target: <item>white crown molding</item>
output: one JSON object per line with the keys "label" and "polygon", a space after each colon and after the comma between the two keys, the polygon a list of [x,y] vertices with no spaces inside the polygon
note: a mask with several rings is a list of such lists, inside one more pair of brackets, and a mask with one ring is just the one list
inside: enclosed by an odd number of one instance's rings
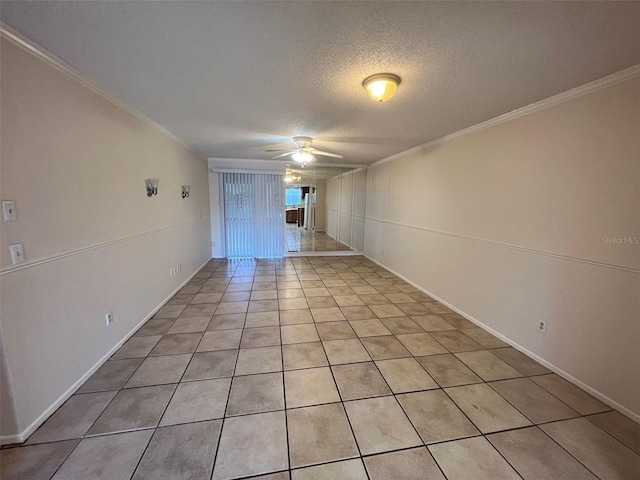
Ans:
{"label": "white crown molding", "polygon": [[593,92],[636,77],[640,75],[640,63],[625,69],[593,81],[520,108],[486,121],[406,150],[372,163],[369,168],[400,159],[417,151],[434,147],[450,141],[518,118]]}
{"label": "white crown molding", "polygon": [[[234,162],[238,163],[245,162],[251,162],[262,165],[268,164],[278,166],[289,164],[290,167],[295,168],[293,167],[300,168],[291,160],[274,160],[272,159],[268,160],[260,159],[238,158],[214,157],[208,157],[209,167],[213,166],[217,163]],[[315,161],[307,164],[310,169],[316,167],[344,168],[357,169],[365,169],[369,166],[365,164],[335,163],[322,162]],[[234,168],[232,167],[219,167],[222,168]]]}
{"label": "white crown molding", "polygon": [[73,67],[64,61],[9,26],[5,22],[0,22],[0,36],[6,39],[70,77],[79,83],[148,125],[159,131],[176,142],[201,159],[205,160],[206,156],[185,143],[170,131],[145,115],[124,102],[117,97],[107,92],[92,80],[82,74]]}

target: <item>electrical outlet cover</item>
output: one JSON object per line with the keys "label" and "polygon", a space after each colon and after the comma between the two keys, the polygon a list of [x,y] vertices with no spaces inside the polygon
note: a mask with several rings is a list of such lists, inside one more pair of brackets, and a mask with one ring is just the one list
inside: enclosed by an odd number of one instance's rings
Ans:
{"label": "electrical outlet cover", "polygon": [[15,245],[10,245],[10,251],[13,265],[15,265],[23,263],[24,261],[23,247],[22,244],[13,244]]}
{"label": "electrical outlet cover", "polygon": [[16,219],[16,213],[15,202],[11,201],[2,201],[2,205],[4,220],[5,222],[10,221],[15,221]]}

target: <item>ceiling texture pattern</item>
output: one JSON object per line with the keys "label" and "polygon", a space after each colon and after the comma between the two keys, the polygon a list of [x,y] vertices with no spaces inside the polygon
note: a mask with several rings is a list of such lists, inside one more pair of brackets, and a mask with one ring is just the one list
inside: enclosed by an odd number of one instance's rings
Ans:
{"label": "ceiling texture pattern", "polygon": [[[106,90],[175,134],[186,144],[208,157],[266,159],[273,157],[265,148],[291,147],[290,138],[298,134],[314,137],[314,147],[344,155],[344,160],[321,158],[326,163],[368,164],[640,63],[640,2],[332,2],[326,1],[254,2],[232,1],[187,2],[111,1],[63,2],[3,1],[0,13],[3,22],[53,53]],[[363,78],[378,72],[393,72],[403,79],[395,98],[380,105],[370,100],[362,85]]]}

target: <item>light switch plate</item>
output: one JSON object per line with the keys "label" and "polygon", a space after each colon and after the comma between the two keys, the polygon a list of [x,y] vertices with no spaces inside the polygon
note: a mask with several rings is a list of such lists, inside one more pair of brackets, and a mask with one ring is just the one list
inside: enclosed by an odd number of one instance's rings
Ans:
{"label": "light switch plate", "polygon": [[24,259],[23,248],[22,244],[13,244],[15,245],[10,245],[10,249],[13,266],[24,262]]}
{"label": "light switch plate", "polygon": [[3,216],[5,222],[10,221],[15,221],[16,219],[16,213],[15,202],[13,201],[2,201]]}

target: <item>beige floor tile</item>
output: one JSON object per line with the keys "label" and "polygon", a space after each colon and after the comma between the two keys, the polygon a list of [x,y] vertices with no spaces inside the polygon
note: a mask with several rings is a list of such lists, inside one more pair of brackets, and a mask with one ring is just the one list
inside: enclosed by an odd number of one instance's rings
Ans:
{"label": "beige floor tile", "polygon": [[23,480],[27,479],[40,480],[48,480],[58,468],[79,442],[79,440],[68,440],[56,442],[22,447],[11,448],[7,448],[0,450],[0,461],[2,480]]}
{"label": "beige floor tile", "polygon": [[557,478],[594,480],[597,478],[556,443],[536,427],[531,427],[488,435],[487,438],[492,444],[525,480],[534,479],[553,479]]}
{"label": "beige floor tile", "polygon": [[111,357],[111,360],[120,359],[142,358],[147,356],[161,339],[163,335],[152,335],[154,336],[132,337]]}
{"label": "beige floor tile", "polygon": [[282,370],[282,355],[280,346],[273,346],[271,347],[263,347],[240,349],[236,366],[235,375],[247,375],[251,374],[275,372]]}
{"label": "beige floor tile", "polygon": [[427,333],[417,333],[413,334],[398,335],[397,338],[413,356],[420,356],[440,354],[445,354],[449,352],[432,337]]}
{"label": "beige floor tile", "polygon": [[410,303],[397,303],[396,305],[405,315],[410,316],[417,316],[431,314],[431,310],[425,306],[417,302]]}
{"label": "beige floor tile", "polygon": [[510,365],[525,376],[539,375],[551,373],[551,371],[526,355],[511,347],[506,348],[502,348],[491,350],[492,353]]}
{"label": "beige floor tile", "polygon": [[127,381],[143,361],[142,357],[137,359],[111,360],[107,361],[84,383],[77,393],[86,393],[113,390],[117,390],[123,387]]}
{"label": "beige floor tile", "polygon": [[279,299],[279,309],[283,310],[306,309],[309,308],[307,301],[304,297],[298,297],[296,298],[283,298]]}
{"label": "beige floor tile", "polygon": [[330,368],[326,367],[316,368],[286,371],[284,375],[286,404],[287,408],[292,408],[329,403],[339,402],[340,398]]}
{"label": "beige floor tile", "polygon": [[419,333],[425,333],[423,329],[409,317],[398,317],[394,318],[385,318],[381,320],[387,328],[394,334],[397,335]]}
{"label": "beige floor tile", "polygon": [[164,384],[178,383],[181,379],[191,359],[192,354],[183,354],[179,355],[169,355],[153,357],[147,357],[129,380],[125,386],[127,388]]}
{"label": "beige floor tile", "polygon": [[320,340],[315,324],[300,324],[298,325],[288,325],[280,327],[283,345],[290,344],[301,343],[316,342]]}
{"label": "beige floor tile", "polygon": [[304,294],[307,298],[312,297],[318,297],[329,296],[331,295],[329,291],[326,287],[321,287],[319,288],[310,288],[304,289]]}
{"label": "beige floor tile", "polygon": [[387,453],[366,457],[364,461],[370,480],[386,480],[390,479],[399,480],[445,480],[445,479],[431,455],[425,447],[421,447],[402,451]]}
{"label": "beige floor tile", "polygon": [[182,381],[188,381],[229,377],[233,375],[236,359],[238,354],[238,350],[219,350],[221,351],[203,352],[194,354],[188,367],[184,374]]}
{"label": "beige floor tile", "polygon": [[340,308],[336,307],[331,307],[327,308],[311,308],[311,313],[315,322],[321,322],[338,321],[345,320],[345,317]]}
{"label": "beige floor tile", "polygon": [[238,302],[220,303],[216,309],[212,314],[218,315],[238,313],[243,313],[247,312],[249,301],[244,301],[242,302]]}
{"label": "beige floor tile", "polygon": [[363,320],[351,321],[349,322],[358,337],[381,336],[387,335],[391,335],[391,333],[381,321],[377,319],[371,319],[369,320]]}
{"label": "beige floor tile", "polygon": [[345,340],[335,340],[322,342],[328,359],[331,365],[344,364],[348,363],[370,361],[371,359],[369,355],[361,343],[359,339],[349,339]]}
{"label": "beige floor tile", "polygon": [[486,381],[490,381],[521,377],[524,376],[487,350],[478,351],[456,353],[455,356],[464,363],[479,376]]}
{"label": "beige floor tile", "polygon": [[374,313],[378,318],[386,318],[399,317],[404,316],[404,313],[396,306],[392,304],[381,304],[379,305],[372,305],[369,307]]}
{"label": "beige floor tile", "polygon": [[483,434],[532,425],[531,422],[486,384],[475,384],[463,386],[446,388],[446,392],[458,406],[478,428]]}
{"label": "beige floor tile", "polygon": [[[261,474],[288,469],[289,465],[287,454],[287,437],[285,415],[283,411],[273,412],[226,419],[222,430],[212,480],[223,480]],[[251,452],[250,456],[246,452]]]}
{"label": "beige floor tile", "polygon": [[189,333],[165,335],[163,337],[149,354],[151,356],[168,355],[192,353],[195,351],[203,336],[203,332],[197,332],[195,333]]}
{"label": "beige floor tile", "polygon": [[364,305],[364,303],[360,298],[360,297],[354,294],[355,295],[343,295],[333,296],[336,303],[341,307],[362,306]]}
{"label": "beige floor tile", "polygon": [[380,295],[379,291],[377,290],[373,287],[369,285],[363,285],[359,286],[351,286],[355,293],[361,296],[364,295]]}
{"label": "beige floor tile", "polygon": [[[153,433],[153,429],[83,439],[61,466],[53,478],[57,480],[83,480],[88,479],[103,480],[125,478],[130,478],[134,471]],[[114,462],[115,457],[118,461]]]}
{"label": "beige floor tile", "polygon": [[92,393],[72,396],[29,438],[27,444],[50,442],[82,438],[116,395],[116,391]]}
{"label": "beige floor tile", "polygon": [[377,317],[369,307],[365,306],[345,306],[340,309],[344,315],[342,319],[346,319],[350,321],[355,320],[376,319]]}
{"label": "beige floor tile", "polygon": [[373,294],[361,294],[359,295],[361,299],[366,305],[387,304],[392,303],[387,297],[379,293]]}
{"label": "beige floor tile", "polygon": [[282,373],[271,373],[234,377],[231,387],[226,413],[227,417],[231,416],[265,412],[284,409],[284,390]]}
{"label": "beige floor tile", "polygon": [[177,319],[186,307],[187,306],[181,305],[166,305],[161,308],[156,313],[153,318],[168,318]]}
{"label": "beige floor tile", "polygon": [[449,323],[458,329],[469,329],[478,328],[477,325],[467,319],[456,313],[451,313],[450,309],[448,314],[446,311],[436,312],[436,310],[446,310],[447,308],[442,305],[439,305],[430,303],[428,304],[435,313],[441,314],[444,319]]}
{"label": "beige floor tile", "polygon": [[373,360],[379,360],[410,357],[411,355],[398,340],[395,336],[383,336],[379,337],[366,337],[361,339],[362,342]]}
{"label": "beige floor tile", "polygon": [[[217,312],[219,304],[191,304],[184,309],[180,316],[181,318],[188,317],[196,317],[207,316],[211,317],[215,313]],[[221,311],[220,313],[238,313],[236,312],[225,312]]]}
{"label": "beige floor tile", "polygon": [[400,406],[393,396],[344,402],[345,408],[359,447],[362,454],[366,455],[422,445],[420,438]]}
{"label": "beige floor tile", "polygon": [[331,479],[354,480],[369,480],[362,463],[362,459],[353,459],[349,460],[298,469],[292,471],[292,480],[322,480]]}
{"label": "beige floor tile", "polygon": [[527,378],[506,380],[489,383],[490,386],[499,393],[521,412],[529,418],[533,423],[542,423],[576,417],[580,415],[555,397]]}
{"label": "beige floor tile", "polygon": [[271,300],[250,300],[248,307],[248,312],[278,312],[278,300],[273,299]]}
{"label": "beige floor tile", "polygon": [[[468,321],[444,305],[436,301],[432,301],[434,302],[429,302],[429,308],[433,313],[438,314],[452,314],[452,316],[456,316],[460,318],[460,320]],[[467,327],[454,325],[457,328],[465,328]],[[474,326],[476,325],[470,324]]]}
{"label": "beige floor tile", "polygon": [[484,437],[477,437],[428,446],[428,448],[448,480],[520,480],[519,476],[513,469],[491,445]]}
{"label": "beige floor tile", "polygon": [[338,305],[332,296],[318,296],[316,297],[308,297],[307,302],[310,308],[322,308],[337,307]]}
{"label": "beige floor tile", "polygon": [[132,480],[154,480],[162,478],[169,478],[175,480],[181,480],[189,478],[210,478],[219,435],[222,423],[220,420],[202,422],[159,428],[155,432]]}
{"label": "beige floor tile", "polygon": [[436,315],[421,315],[419,316],[412,316],[412,319],[424,330],[428,332],[434,331],[453,330],[456,328],[446,321],[442,316]]}
{"label": "beige floor tile", "polygon": [[530,379],[568,405],[579,413],[585,415],[607,411],[611,410],[611,408],[593,397],[574,385],[555,374],[538,376],[534,377]]}
{"label": "beige floor tile", "polygon": [[281,341],[280,332],[280,327],[274,326],[271,327],[245,328],[242,334],[242,340],[240,344],[241,348],[245,348],[280,345]]}
{"label": "beige floor tile", "polygon": [[179,384],[160,422],[161,426],[215,419],[223,417],[231,383],[231,378],[186,382]]}
{"label": "beige floor tile", "polygon": [[339,391],[343,401],[377,396],[390,395],[391,391],[376,367],[373,362],[367,362],[332,366],[332,368]]}
{"label": "beige floor tile", "polygon": [[204,332],[207,328],[210,322],[211,318],[210,316],[205,316],[203,317],[192,317],[180,318],[175,321],[172,326],[167,333],[170,334],[185,333]]}
{"label": "beige floor tile", "polygon": [[249,301],[251,297],[251,291],[240,291],[238,292],[226,292],[221,298],[219,302],[221,303],[240,302]]}
{"label": "beige floor tile", "polygon": [[394,359],[377,361],[376,364],[387,383],[394,393],[401,393],[438,388],[438,384],[434,381],[415,359],[411,358],[403,358],[399,359]]}
{"label": "beige floor tile", "polygon": [[292,468],[308,466],[321,463],[354,458],[359,455],[357,447],[342,404],[335,403],[331,404],[287,410],[287,415],[291,464]]}
{"label": "beige floor tile", "polygon": [[481,328],[472,328],[462,330],[460,331],[474,340],[485,348],[492,348],[492,349],[505,347],[509,347],[509,345],[488,332]]}
{"label": "beige floor tile", "polygon": [[297,310],[288,310],[280,312],[280,325],[308,324],[313,323],[313,318],[310,309],[301,309]]}
{"label": "beige floor tile", "polygon": [[264,311],[262,312],[248,312],[246,317],[245,326],[246,328],[250,328],[272,326],[277,326],[280,324],[279,311]]}
{"label": "beige floor tile", "polygon": [[162,385],[146,387],[134,388],[120,391],[106,409],[100,416],[87,433],[87,435],[96,435],[157,426],[160,419],[174,392],[176,385]]}
{"label": "beige floor tile", "polygon": [[145,336],[162,335],[168,332],[172,325],[175,323],[176,319],[160,319],[152,318],[145,323],[134,335],[136,337]]}
{"label": "beige floor tile", "polygon": [[590,421],[639,454],[640,454],[640,425],[632,420],[616,411],[612,411],[587,417]]}
{"label": "beige floor tile", "polygon": [[253,301],[260,300],[271,300],[278,299],[278,291],[275,289],[271,290],[256,290],[252,291],[249,300]]}
{"label": "beige floor tile", "polygon": [[355,291],[351,288],[347,286],[344,286],[340,287],[330,287],[329,286],[328,291],[333,297],[339,296],[356,295]]}
{"label": "beige floor tile", "polygon": [[431,332],[431,335],[446,348],[453,353],[470,351],[483,350],[482,346],[460,331],[458,330],[451,330],[449,331],[445,331]]}
{"label": "beige floor tile", "polygon": [[427,371],[436,382],[442,387],[446,387],[478,383],[483,381],[459,360],[453,355],[448,354],[444,355],[438,355],[418,357],[416,359]]}
{"label": "beige floor tile", "polygon": [[578,418],[543,425],[539,427],[585,466],[600,478],[615,480],[636,480],[640,471],[640,456],[608,434],[584,418]]}
{"label": "beige floor tile", "polygon": [[230,330],[210,331],[206,332],[196,350],[197,352],[221,350],[225,350],[238,349],[243,330],[237,329],[235,330]]}
{"label": "beige floor tile", "polygon": [[282,299],[287,298],[298,298],[303,297],[305,296],[302,288],[295,288],[291,289],[279,289],[278,292],[278,298]]}
{"label": "beige floor tile", "polygon": [[476,435],[480,433],[476,428],[442,390],[432,390],[398,395],[397,398],[424,442],[426,444],[462,438]]}
{"label": "beige floor tile", "polygon": [[356,338],[356,334],[355,333],[347,321],[341,321],[337,322],[323,322],[316,325],[320,337],[323,341]]}
{"label": "beige floor tile", "polygon": [[247,314],[242,313],[236,314],[214,315],[211,320],[207,328],[207,331],[227,330],[242,329],[244,326],[246,315]]}
{"label": "beige floor tile", "polygon": [[285,370],[327,366],[328,362],[323,348],[321,342],[315,342],[311,343],[307,343],[287,345],[282,345],[283,361]]}

